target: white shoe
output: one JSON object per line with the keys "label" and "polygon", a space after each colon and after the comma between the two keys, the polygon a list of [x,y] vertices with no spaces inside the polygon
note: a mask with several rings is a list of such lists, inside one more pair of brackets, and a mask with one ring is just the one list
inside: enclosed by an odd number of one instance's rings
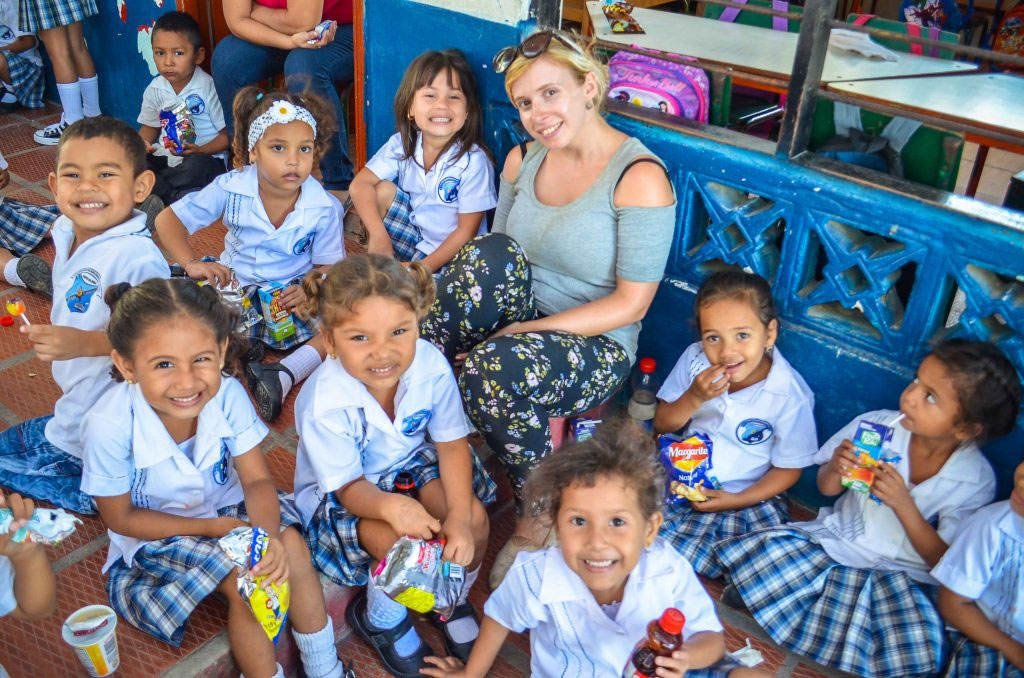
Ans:
{"label": "white shoe", "polygon": [[15,104],[18,102],[15,91],[8,85],[6,83],[0,82],[0,105],[10,105]]}
{"label": "white shoe", "polygon": [[35,132],[33,136],[36,143],[43,145],[54,145],[58,144],[63,133],[67,129],[69,125],[62,116],[59,121]]}

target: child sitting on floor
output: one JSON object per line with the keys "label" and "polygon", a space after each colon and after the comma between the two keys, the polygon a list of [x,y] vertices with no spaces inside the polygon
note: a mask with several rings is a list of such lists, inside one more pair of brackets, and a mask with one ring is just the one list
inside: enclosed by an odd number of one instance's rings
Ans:
{"label": "child sitting on floor", "polygon": [[[1016,423],[1022,391],[1012,364],[994,345],[979,341],[952,340],[940,343],[918,368],[917,377],[900,396],[899,411],[882,410],[865,413],[837,432],[817,453],[819,491],[828,496],[841,495],[832,508],[822,508],[814,521],[764,529],[717,543],[716,553],[738,595],[776,643],[821,664],[864,677],[931,676],[943,666],[944,624],[934,604],[935,581],[929,574],[961,527],[965,518],[993,499],[996,485],[993,471],[977,442],[1008,433]],[[871,494],[843,487],[842,480],[861,463],[852,442],[861,420],[895,428],[870,485]]]}
{"label": "child sitting on floor", "polygon": [[[10,284],[28,289],[47,298],[52,298],[51,266],[42,258],[30,253],[47,235],[60,212],[58,205],[39,205],[21,201],[0,195],[0,276]],[[0,191],[10,184],[9,164],[0,152]]]}
{"label": "child sitting on floor", "polygon": [[37,48],[37,38],[33,33],[20,31],[18,24],[18,4],[12,0],[4,0],[0,5],[0,115],[16,109],[19,105],[29,108],[40,108],[44,105],[43,98],[44,82],[43,63]]}
{"label": "child sitting on floor", "polygon": [[784,493],[800,478],[801,469],[812,464],[817,447],[812,391],[776,347],[778,320],[767,281],[755,274],[738,271],[724,271],[712,275],[700,286],[694,306],[701,339],[686,349],[657,395],[660,401],[655,418],[655,428],[660,434],[684,428],[688,434],[703,433],[711,439],[711,469],[721,488],[705,485],[699,488],[707,500],[682,502],[668,508],[661,533],[693,566],[696,571],[711,578],[723,574],[713,554],[713,545],[721,539],[746,534],[760,527],[779,526],[789,519]]}
{"label": "child sitting on floor", "polygon": [[1014,474],[1014,486],[1009,499],[983,508],[966,520],[957,537],[931,575],[942,585],[938,601],[939,610],[949,625],[954,627],[952,653],[945,675],[950,678],[1024,678],[1024,463],[1020,463]]}
{"label": "child sitting on floor", "polygon": [[[153,59],[159,73],[145,89],[138,121],[141,126],[139,132],[151,150],[147,158],[149,168],[155,172],[157,180],[153,192],[167,205],[188,193],[205,187],[226,170],[225,160],[228,144],[223,111],[211,77],[199,65],[205,58],[199,27],[194,18],[181,10],[160,15],[151,31]],[[183,143],[182,150],[166,147],[167,132],[161,125],[160,112],[177,106],[186,110],[196,135],[194,142]]]}
{"label": "child sitting on floor", "polygon": [[50,324],[36,323],[19,327],[41,360],[52,363],[53,378],[63,393],[54,406],[54,415],[29,419],[0,433],[0,476],[4,485],[18,492],[81,513],[94,513],[91,498],[80,490],[83,446],[80,430],[83,414],[112,388],[110,346],[105,331],[110,312],[101,295],[103,286],[119,282],[137,283],[153,277],[169,277],[170,271],[166,261],[150,236],[143,213],[135,210],[135,204],[147,198],[155,177],[145,167],[145,146],[137,132],[124,122],[109,117],[99,116],[80,120],[67,128],[58,144],[56,172],[49,175],[49,186],[62,213],[51,230],[55,251],[52,279],[54,300],[50,314]]}

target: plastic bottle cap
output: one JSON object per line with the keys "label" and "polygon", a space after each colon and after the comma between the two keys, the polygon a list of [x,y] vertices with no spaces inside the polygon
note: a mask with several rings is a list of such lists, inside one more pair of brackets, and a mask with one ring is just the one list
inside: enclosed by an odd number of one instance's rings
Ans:
{"label": "plastic bottle cap", "polygon": [[682,612],[675,608],[667,608],[663,613],[659,620],[660,627],[666,632],[675,635],[681,633],[685,622],[685,618]]}
{"label": "plastic bottle cap", "polygon": [[14,318],[9,315],[0,316],[0,325],[5,327],[14,325]]}
{"label": "plastic bottle cap", "polygon": [[652,358],[647,357],[643,358],[639,361],[639,368],[641,372],[646,373],[653,373],[656,368],[656,361]]}

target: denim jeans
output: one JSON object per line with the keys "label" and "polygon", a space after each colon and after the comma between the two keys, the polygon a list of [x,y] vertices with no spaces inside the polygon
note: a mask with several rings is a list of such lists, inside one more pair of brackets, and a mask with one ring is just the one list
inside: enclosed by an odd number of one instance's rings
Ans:
{"label": "denim jeans", "polygon": [[337,85],[352,82],[354,68],[353,45],[353,30],[351,25],[339,25],[333,41],[323,48],[283,50],[249,43],[233,35],[228,35],[217,44],[212,57],[212,72],[218,96],[226,113],[226,124],[229,140],[234,138],[234,125],[232,113],[234,97],[240,88],[284,72],[288,91],[299,92],[309,89],[324,99],[334,109],[338,130],[320,164],[324,187],[331,190],[347,190],[353,176],[353,166],[348,154],[348,139],[344,117],[344,107],[337,93]]}
{"label": "denim jeans", "polygon": [[47,422],[53,417],[49,415],[25,421],[0,433],[0,485],[11,490],[32,498],[49,502],[59,507],[85,514],[95,513],[91,497],[81,491],[82,460],[67,453],[50,443],[44,433]]}

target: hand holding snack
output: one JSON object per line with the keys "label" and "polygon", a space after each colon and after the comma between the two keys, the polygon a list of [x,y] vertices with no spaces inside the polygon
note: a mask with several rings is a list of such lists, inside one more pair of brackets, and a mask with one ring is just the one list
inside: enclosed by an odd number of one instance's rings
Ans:
{"label": "hand holding snack", "polygon": [[287,580],[279,584],[266,581],[267,577],[255,575],[255,568],[267,557],[272,541],[266,531],[259,527],[241,527],[233,530],[218,540],[218,544],[228,557],[238,567],[237,587],[240,595],[248,604],[270,640],[276,645],[284,626],[290,603],[290,589]]}
{"label": "hand holding snack", "polygon": [[430,539],[442,529],[441,523],[434,517],[415,499],[397,494],[389,494],[386,500],[386,504],[383,510],[384,518],[398,535],[406,535],[426,540]]}
{"label": "hand holding snack", "polygon": [[719,396],[726,392],[730,383],[725,374],[725,368],[723,364],[706,368],[696,376],[687,391],[688,395],[702,404]]}
{"label": "hand holding snack", "polygon": [[289,567],[286,553],[280,539],[268,539],[267,548],[262,558],[251,570],[252,574],[257,576],[261,579],[260,586],[265,589],[273,585],[282,585],[286,583],[289,577]]}
{"label": "hand holding snack", "polygon": [[736,500],[737,494],[718,489],[708,489],[703,490],[706,497],[705,501],[693,504],[692,509],[703,512],[717,512],[741,508],[741,504]]}
{"label": "hand holding snack", "polygon": [[453,613],[465,583],[465,572],[463,567],[443,559],[444,542],[439,540],[419,540],[403,536],[398,539],[378,565],[372,576],[373,585],[397,602],[415,611],[422,613],[433,611],[445,618]]}

